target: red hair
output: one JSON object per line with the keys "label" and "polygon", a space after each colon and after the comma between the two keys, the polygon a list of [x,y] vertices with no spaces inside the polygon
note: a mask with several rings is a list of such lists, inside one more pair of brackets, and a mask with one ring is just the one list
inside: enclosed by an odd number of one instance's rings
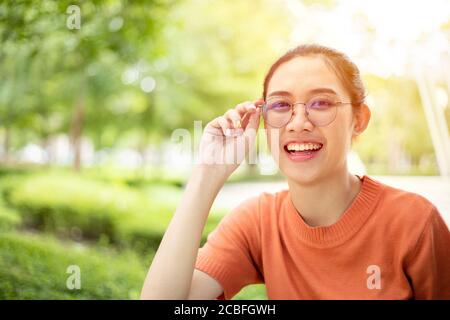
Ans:
{"label": "red hair", "polygon": [[333,70],[341,81],[343,86],[348,91],[353,107],[357,108],[365,101],[366,93],[358,67],[352,62],[348,56],[343,53],[331,48],[315,44],[305,44],[289,50],[272,65],[265,77],[263,88],[263,99],[266,100],[268,84],[274,73],[279,66],[284,63],[291,60],[296,57],[317,56],[322,57],[327,65]]}

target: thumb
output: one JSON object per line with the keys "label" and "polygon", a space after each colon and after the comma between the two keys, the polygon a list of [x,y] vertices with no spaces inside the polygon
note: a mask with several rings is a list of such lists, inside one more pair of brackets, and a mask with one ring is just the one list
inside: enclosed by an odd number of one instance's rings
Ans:
{"label": "thumb", "polygon": [[248,123],[245,129],[244,134],[251,131],[256,131],[259,127],[261,111],[261,109],[257,107],[256,106],[256,110],[254,112],[250,114],[249,118]]}
{"label": "thumb", "polygon": [[251,113],[249,118],[248,123],[243,134],[245,143],[245,154],[249,156],[250,162],[253,163],[251,159],[255,159],[255,147],[254,149],[257,133],[257,131],[259,127],[260,120],[261,108],[257,107],[255,111]]}
{"label": "thumb", "polygon": [[252,113],[251,113],[249,118],[248,123],[243,134],[246,139],[250,144],[252,146],[254,142],[257,134],[257,129],[258,131],[260,120],[261,110],[260,108],[256,108],[256,110]]}

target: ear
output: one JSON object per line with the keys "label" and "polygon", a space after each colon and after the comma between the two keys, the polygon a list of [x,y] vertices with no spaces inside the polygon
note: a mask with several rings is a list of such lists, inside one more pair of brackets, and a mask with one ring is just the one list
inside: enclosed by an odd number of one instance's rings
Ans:
{"label": "ear", "polygon": [[353,140],[361,134],[367,127],[369,123],[371,117],[371,113],[369,107],[365,104],[363,102],[354,114],[353,128],[352,139]]}
{"label": "ear", "polygon": [[354,142],[356,142],[359,137],[359,136],[367,127],[371,117],[371,113],[369,108],[366,104],[362,103],[359,108],[354,111],[353,124],[353,130],[352,135],[351,142],[352,146]]}

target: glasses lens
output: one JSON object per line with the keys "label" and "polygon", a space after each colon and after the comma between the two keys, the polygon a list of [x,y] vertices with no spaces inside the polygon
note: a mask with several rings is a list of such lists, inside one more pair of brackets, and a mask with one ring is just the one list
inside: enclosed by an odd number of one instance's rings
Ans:
{"label": "glasses lens", "polygon": [[332,122],[335,118],[337,109],[336,106],[336,99],[329,97],[317,97],[310,100],[306,105],[308,115],[308,119],[316,126],[325,126]]}
{"label": "glasses lens", "polygon": [[[325,126],[331,123],[335,119],[337,111],[337,98],[332,96],[319,96],[311,99],[306,103],[306,114],[310,122],[315,126]],[[266,104],[265,112],[264,114],[265,120],[270,126],[280,128],[286,125],[292,119],[292,110],[290,102],[285,98],[279,97],[269,98]]]}
{"label": "glasses lens", "polygon": [[281,127],[287,124],[291,118],[292,112],[289,101],[284,100],[279,98],[275,98],[267,101],[265,113],[265,119],[267,123],[271,126],[276,127]]}

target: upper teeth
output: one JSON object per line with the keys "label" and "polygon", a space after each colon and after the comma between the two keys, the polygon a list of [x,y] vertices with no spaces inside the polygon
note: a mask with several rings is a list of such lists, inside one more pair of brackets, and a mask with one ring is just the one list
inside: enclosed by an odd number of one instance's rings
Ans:
{"label": "upper teeth", "polygon": [[290,151],[294,150],[295,151],[312,150],[316,150],[322,147],[320,144],[310,143],[303,144],[305,143],[299,144],[295,143],[291,143],[287,145],[287,149]]}

